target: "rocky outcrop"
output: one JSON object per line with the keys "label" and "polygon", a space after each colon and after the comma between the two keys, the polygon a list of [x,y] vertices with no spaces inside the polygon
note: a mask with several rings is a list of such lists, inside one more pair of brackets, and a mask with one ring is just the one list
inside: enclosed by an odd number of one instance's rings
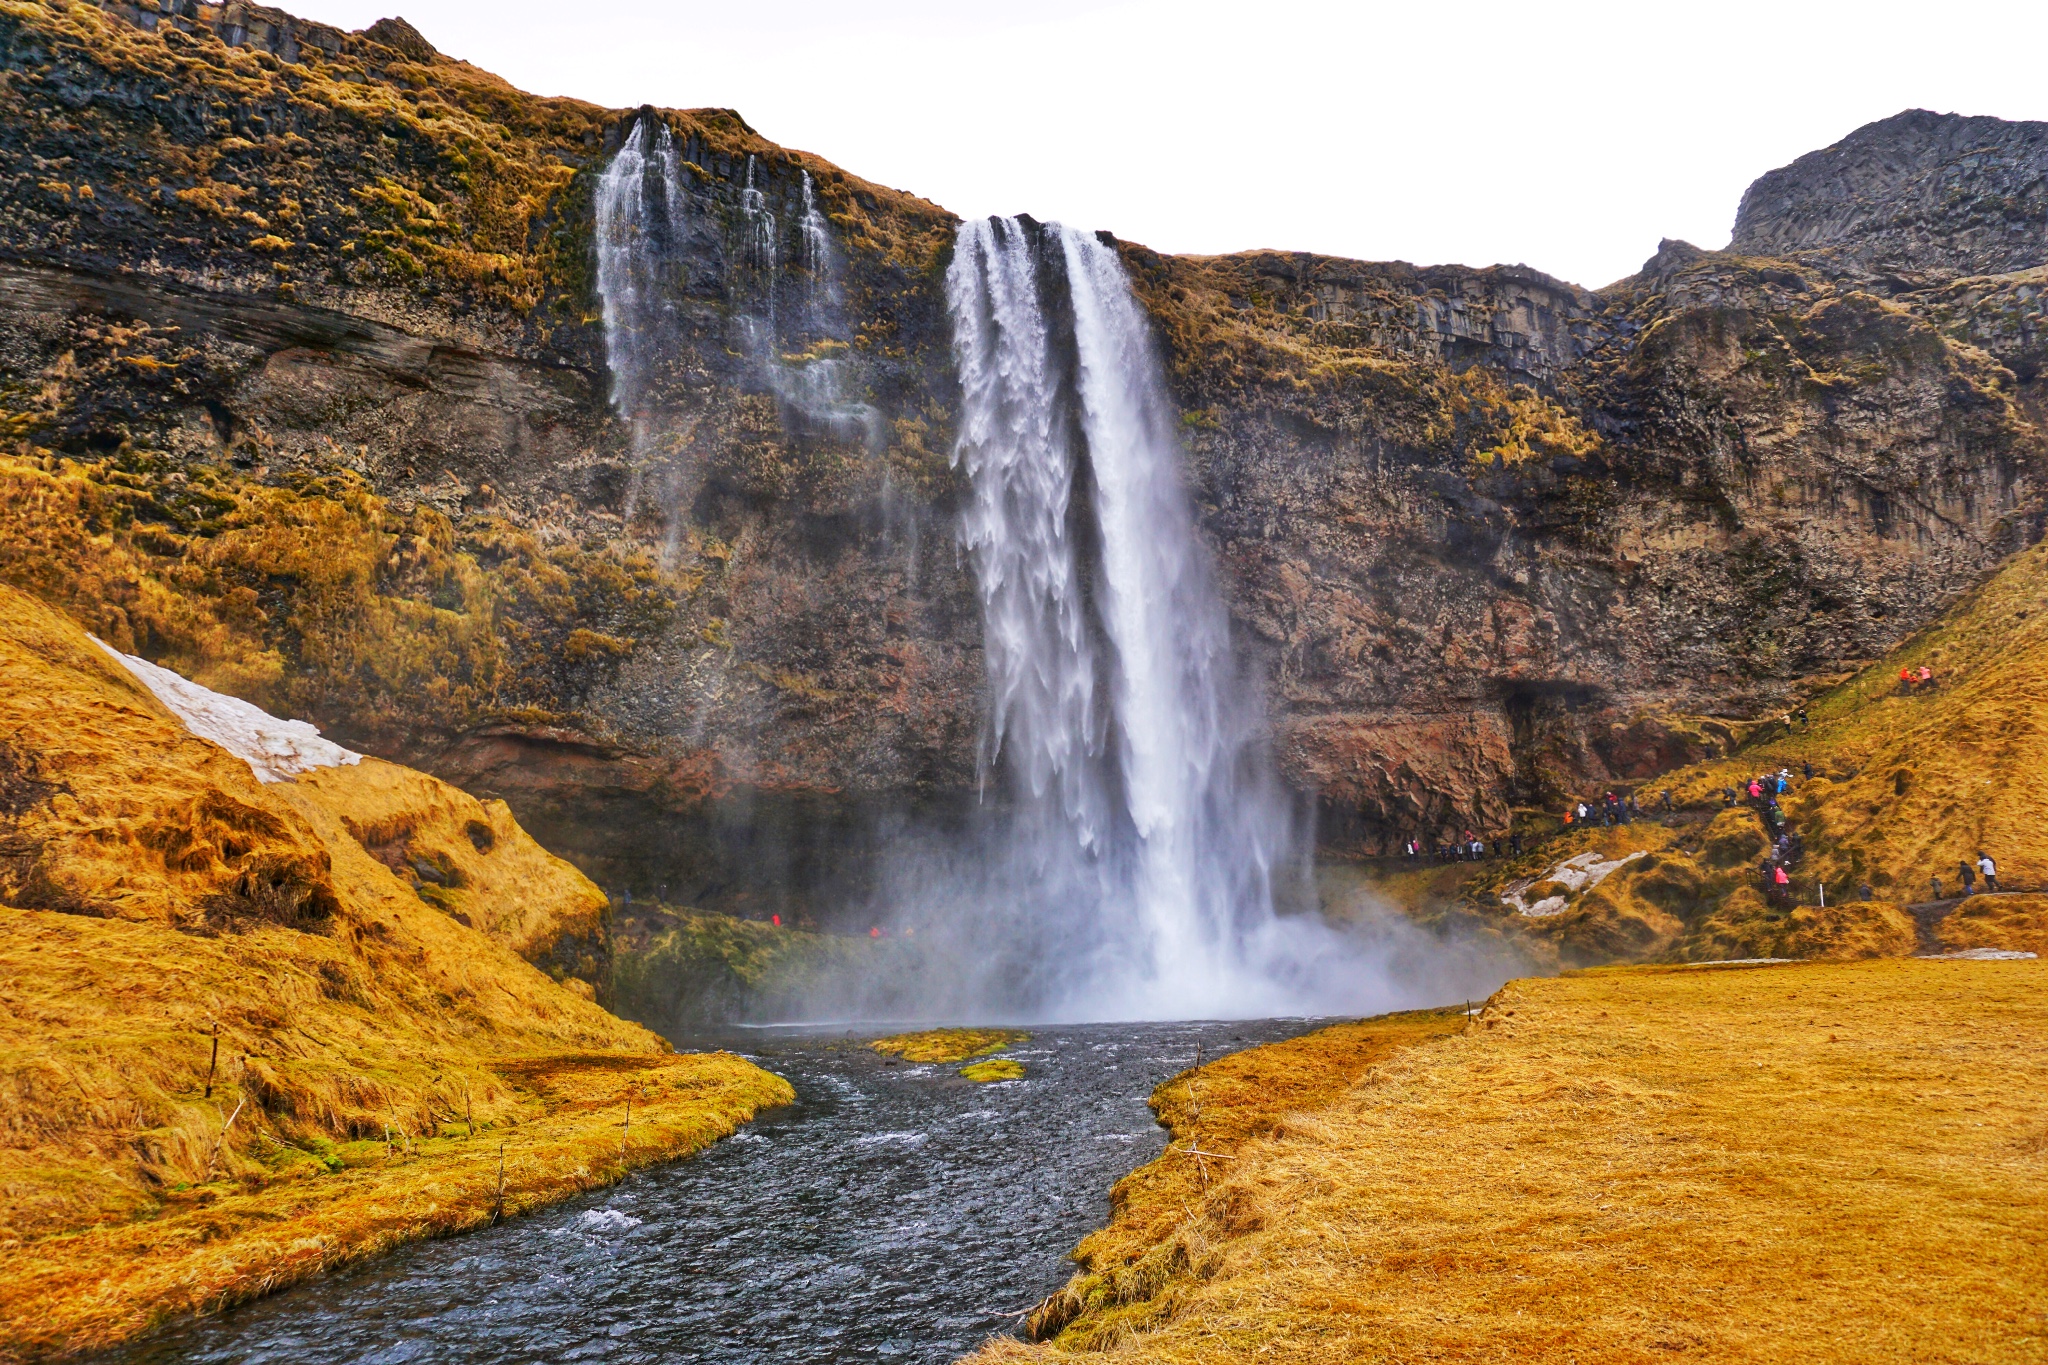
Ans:
{"label": "rocky outcrop", "polygon": [[[875,883],[867,851],[974,819],[982,676],[976,597],[957,547],[959,482],[949,464],[955,396],[942,282],[955,220],[940,208],[764,141],[730,111],[616,111],[532,97],[386,29],[255,41],[205,5],[150,30],[113,5],[22,6],[1,16],[15,101],[0,126],[4,216],[0,577],[64,605],[116,645],[507,802],[522,822],[609,887],[740,909],[859,904]],[[1877,280],[1817,238],[1807,255],[1707,253],[1669,242],[1638,276],[1595,294],[1523,269],[1418,268],[1276,253],[1179,259],[1120,244],[1166,353],[1204,530],[1217,549],[1239,634],[1267,680],[1283,771],[1318,800],[1328,850],[1374,850],[1411,833],[1501,827],[1512,808],[1716,753],[1744,718],[1800,698],[1911,632],[2040,531],[2035,292],[2020,276]],[[628,401],[615,401],[594,274],[593,202],[602,170],[635,130],[667,130],[678,187],[654,364]]]}
{"label": "rocky outcrop", "polygon": [[1762,176],[1748,189],[1739,208],[1730,250],[1761,257],[1819,253],[1836,267],[1920,283],[2028,269],[2048,260],[2048,124],[1910,111],[1860,128],[1836,144]]}

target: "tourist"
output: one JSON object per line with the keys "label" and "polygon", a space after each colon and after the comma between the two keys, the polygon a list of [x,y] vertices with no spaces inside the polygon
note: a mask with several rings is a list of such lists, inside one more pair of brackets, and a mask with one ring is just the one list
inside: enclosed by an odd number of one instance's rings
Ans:
{"label": "tourist", "polygon": [[1900,693],[1905,694],[1910,694],[1914,684],[1915,676],[1910,666],[1902,666],[1899,674],[1900,684]]}
{"label": "tourist", "polygon": [[1962,896],[1966,898],[1973,894],[1976,869],[1966,861],[1959,864],[1958,876],[1962,887]]}
{"label": "tourist", "polygon": [[1867,902],[1873,901],[1874,897],[1873,889],[1867,882],[1859,886],[1859,896],[1862,901]]}
{"label": "tourist", "polygon": [[1674,810],[1672,793],[1670,789],[1663,789],[1661,793],[1662,809],[1664,813],[1669,814]]}
{"label": "tourist", "polygon": [[1924,663],[1918,671],[1917,677],[1919,685],[1923,689],[1931,685],[1933,678],[1932,669]]}
{"label": "tourist", "polygon": [[1996,865],[1993,859],[1980,849],[1978,855],[1978,868],[1984,879],[1988,893],[1997,893],[1999,890]]}
{"label": "tourist", "polygon": [[1784,866],[1780,864],[1775,867],[1772,880],[1775,894],[1780,903],[1790,899],[1790,878]]}
{"label": "tourist", "polygon": [[1942,900],[1942,885],[1938,875],[1930,876],[1930,900],[1937,901]]}
{"label": "tourist", "polygon": [[1522,837],[1518,831],[1511,831],[1509,838],[1510,855],[1518,859],[1523,853]]}
{"label": "tourist", "polygon": [[1809,759],[1803,763],[1803,776],[1806,781],[1810,782],[1813,778],[1815,770]]}
{"label": "tourist", "polygon": [[1802,732],[1808,730],[1810,726],[1808,714],[1805,708],[1801,707],[1795,713],[1797,721]]}

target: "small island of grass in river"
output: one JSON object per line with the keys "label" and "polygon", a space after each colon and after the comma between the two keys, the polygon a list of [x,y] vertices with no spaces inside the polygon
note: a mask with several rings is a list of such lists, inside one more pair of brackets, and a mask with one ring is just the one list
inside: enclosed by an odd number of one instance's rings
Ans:
{"label": "small island of grass in river", "polygon": [[895,1035],[874,1040],[869,1046],[878,1053],[898,1056],[907,1061],[922,1063],[957,1063],[992,1054],[1028,1041],[1030,1034],[1019,1030],[998,1028],[945,1028]]}

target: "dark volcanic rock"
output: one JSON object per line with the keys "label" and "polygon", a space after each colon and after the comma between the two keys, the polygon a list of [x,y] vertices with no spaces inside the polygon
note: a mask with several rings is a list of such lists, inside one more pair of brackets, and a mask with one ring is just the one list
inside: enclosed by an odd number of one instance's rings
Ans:
{"label": "dark volcanic rock", "polygon": [[1843,140],[1760,177],[1744,194],[1729,250],[1769,257],[1821,251],[1838,265],[1872,273],[1901,272],[1949,277],[2025,270],[2048,263],[2048,122],[2017,122],[1911,110],[1858,129]]}

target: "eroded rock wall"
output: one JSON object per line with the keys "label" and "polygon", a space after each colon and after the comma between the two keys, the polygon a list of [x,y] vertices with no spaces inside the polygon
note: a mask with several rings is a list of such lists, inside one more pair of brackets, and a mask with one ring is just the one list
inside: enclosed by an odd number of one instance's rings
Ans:
{"label": "eroded rock wall", "polygon": [[[119,645],[508,802],[535,835],[611,886],[742,908],[858,902],[873,878],[861,849],[973,819],[982,674],[974,588],[958,552],[952,373],[942,284],[955,220],[940,208],[762,140],[730,111],[613,111],[526,96],[400,32],[262,28],[202,5],[150,30],[118,7],[25,5],[0,16],[14,98],[0,124],[5,469],[0,469],[0,576],[63,605]],[[1276,253],[1178,259],[1122,244],[1181,405],[1190,480],[1245,642],[1264,670],[1283,770],[1319,801],[1328,849],[1365,852],[1412,834],[1502,827],[1512,808],[1691,760],[1901,639],[2039,532],[2039,280],[1978,252],[1937,283],[1882,274],[1784,227],[1763,256],[1666,245],[1638,276],[1595,294],[1520,268],[1418,268]],[[612,402],[591,228],[598,176],[635,126],[673,138],[683,210],[657,367],[629,413]],[[801,229],[808,188],[833,257],[821,267]]]}

